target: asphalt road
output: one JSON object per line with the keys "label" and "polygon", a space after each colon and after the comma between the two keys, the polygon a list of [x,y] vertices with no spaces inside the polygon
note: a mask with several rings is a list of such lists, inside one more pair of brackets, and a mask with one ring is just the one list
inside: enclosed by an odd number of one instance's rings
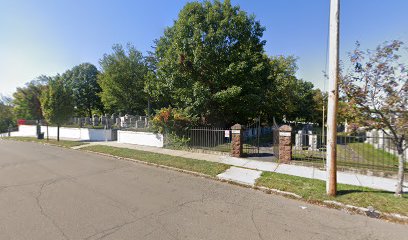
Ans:
{"label": "asphalt road", "polygon": [[220,239],[248,240],[253,239],[407,239],[408,227],[362,216],[349,214],[338,210],[324,208],[242,187],[177,172],[136,163],[73,150],[31,143],[16,142],[0,140],[0,239],[37,239],[41,240],[74,239]]}

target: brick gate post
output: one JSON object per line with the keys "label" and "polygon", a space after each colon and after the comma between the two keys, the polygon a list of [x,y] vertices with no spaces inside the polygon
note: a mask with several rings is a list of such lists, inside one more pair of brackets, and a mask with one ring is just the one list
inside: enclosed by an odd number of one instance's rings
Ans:
{"label": "brick gate post", "polygon": [[231,146],[232,144],[231,155],[234,157],[242,157],[243,155],[243,128],[240,124],[236,124],[231,127],[232,133]]}
{"label": "brick gate post", "polygon": [[288,125],[284,125],[279,128],[279,162],[282,163],[290,163],[292,158],[292,143],[291,136],[292,128]]}

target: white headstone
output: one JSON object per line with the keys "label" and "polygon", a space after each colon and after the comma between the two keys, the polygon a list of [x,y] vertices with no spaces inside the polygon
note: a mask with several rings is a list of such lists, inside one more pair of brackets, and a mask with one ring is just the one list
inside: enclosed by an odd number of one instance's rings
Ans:
{"label": "white headstone", "polygon": [[295,149],[300,149],[298,150],[302,149],[302,131],[298,131],[297,135],[296,133],[295,136]]}
{"label": "white headstone", "polygon": [[311,134],[313,135],[309,135],[309,141],[310,147],[309,145],[309,150],[315,151],[318,150],[317,141],[317,135],[315,134]]}

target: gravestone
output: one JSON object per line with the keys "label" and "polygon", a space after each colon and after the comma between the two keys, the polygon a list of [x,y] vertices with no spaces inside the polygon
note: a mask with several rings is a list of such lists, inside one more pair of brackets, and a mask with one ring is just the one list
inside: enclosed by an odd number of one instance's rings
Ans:
{"label": "gravestone", "polygon": [[92,123],[93,126],[98,126],[99,124],[99,119],[98,115],[94,114],[93,116]]}
{"label": "gravestone", "polygon": [[149,124],[148,118],[146,117],[145,116],[144,121],[145,128],[148,128]]}
{"label": "gravestone", "polygon": [[116,125],[116,116],[114,112],[111,116],[111,123],[112,125]]}
{"label": "gravestone", "polygon": [[297,150],[301,150],[303,145],[302,142],[303,131],[301,129],[295,136],[295,149]]}
{"label": "gravestone", "polygon": [[103,114],[100,119],[101,119],[101,123],[104,127],[106,124],[106,118]]}
{"label": "gravestone", "polygon": [[121,117],[121,127],[127,128],[129,125],[129,118],[130,118],[128,114],[124,115],[126,116]]}
{"label": "gravestone", "polygon": [[309,141],[310,147],[309,145],[309,150],[316,151],[318,150],[318,145],[317,136],[316,134],[312,134],[310,135],[309,136]]}
{"label": "gravestone", "polygon": [[366,136],[365,143],[372,144],[372,135],[371,131],[367,131],[366,134]]}
{"label": "gravestone", "polygon": [[122,116],[118,119],[120,119],[120,127],[126,127],[125,117],[123,116]]}
{"label": "gravestone", "polygon": [[378,131],[378,142],[376,148],[381,149],[383,149],[385,145],[384,144],[384,135],[385,135],[383,131],[379,130],[381,131]]}

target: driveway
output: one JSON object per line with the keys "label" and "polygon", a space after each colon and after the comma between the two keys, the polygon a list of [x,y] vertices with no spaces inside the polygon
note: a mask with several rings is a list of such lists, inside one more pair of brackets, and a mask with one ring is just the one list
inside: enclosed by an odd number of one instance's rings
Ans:
{"label": "driveway", "polygon": [[155,167],[79,151],[31,143],[17,142],[0,140],[0,239],[37,239],[41,240],[74,239],[232,239],[348,239],[405,239],[408,235],[408,227],[358,215],[351,215],[342,211],[324,208],[242,187]]}

